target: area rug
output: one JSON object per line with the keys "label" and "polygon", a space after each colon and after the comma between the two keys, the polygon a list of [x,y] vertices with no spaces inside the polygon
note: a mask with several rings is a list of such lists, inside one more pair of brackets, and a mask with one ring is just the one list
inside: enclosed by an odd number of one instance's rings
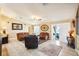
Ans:
{"label": "area rug", "polygon": [[39,50],[40,51],[45,54],[49,56],[58,56],[62,48],[63,47],[55,45],[51,44],[48,44],[50,45],[46,46]]}
{"label": "area rug", "polygon": [[39,44],[41,44],[48,41],[49,40],[42,40],[40,39],[38,43]]}

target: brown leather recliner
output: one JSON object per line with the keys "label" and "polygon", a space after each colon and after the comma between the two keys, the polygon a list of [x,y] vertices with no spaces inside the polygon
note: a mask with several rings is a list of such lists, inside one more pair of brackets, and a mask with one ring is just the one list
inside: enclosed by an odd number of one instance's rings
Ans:
{"label": "brown leather recliner", "polygon": [[49,38],[49,33],[45,32],[41,32],[39,36],[39,39],[46,40],[50,39]]}
{"label": "brown leather recliner", "polygon": [[17,33],[17,39],[20,41],[24,40],[24,37],[28,36],[30,34],[27,32],[20,32],[22,33]]}

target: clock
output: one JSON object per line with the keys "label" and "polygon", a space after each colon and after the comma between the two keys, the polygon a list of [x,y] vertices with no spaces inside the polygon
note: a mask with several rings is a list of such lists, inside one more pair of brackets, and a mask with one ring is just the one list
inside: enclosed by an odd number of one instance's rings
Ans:
{"label": "clock", "polygon": [[49,26],[45,24],[44,23],[41,27],[42,32],[43,31],[47,31],[49,28]]}

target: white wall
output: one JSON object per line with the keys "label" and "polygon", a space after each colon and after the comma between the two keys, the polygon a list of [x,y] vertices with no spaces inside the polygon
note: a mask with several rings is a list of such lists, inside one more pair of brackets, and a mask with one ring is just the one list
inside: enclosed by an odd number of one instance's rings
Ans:
{"label": "white wall", "polygon": [[[10,9],[4,6],[0,7],[0,32],[2,32],[2,30],[4,30],[5,29],[9,36],[9,38],[16,38],[16,34],[20,32],[28,32],[28,24],[26,23],[27,21],[26,22],[25,21],[23,22],[23,21],[21,22],[20,18],[19,20],[18,19],[15,20],[15,19],[12,19],[15,18],[17,15],[16,13],[9,9]],[[12,30],[12,23],[19,23],[23,25],[23,30]],[[8,22],[10,22],[8,23]],[[25,22],[25,23],[24,22]]]}
{"label": "white wall", "polygon": [[[28,32],[28,25],[27,24],[25,25],[24,23],[17,21],[8,21],[10,22],[6,25],[8,25],[6,31],[7,29],[7,31],[9,34],[9,38],[16,38],[17,36],[16,37],[17,33],[22,32]],[[21,30],[12,30],[12,23],[19,23],[23,25],[23,29]]]}
{"label": "white wall", "polygon": [[[0,17],[0,32],[3,32],[1,31],[5,29],[9,36],[9,38],[15,38],[16,39],[17,38],[16,34],[20,32],[28,32],[28,27],[29,25],[25,23],[19,21],[19,20],[10,19],[8,20],[9,19],[5,19],[9,21],[4,21],[6,20]],[[23,30],[12,30],[12,23],[19,23],[23,25]]]}

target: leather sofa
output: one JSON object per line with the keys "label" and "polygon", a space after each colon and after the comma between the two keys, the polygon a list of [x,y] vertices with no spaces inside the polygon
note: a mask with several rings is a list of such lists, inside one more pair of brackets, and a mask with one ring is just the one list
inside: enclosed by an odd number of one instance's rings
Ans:
{"label": "leather sofa", "polygon": [[28,36],[30,34],[27,32],[19,32],[21,33],[17,33],[17,39],[20,41],[24,40],[24,37]]}
{"label": "leather sofa", "polygon": [[36,35],[30,35],[26,37],[25,38],[25,47],[29,49],[34,49],[38,47],[38,39]]}
{"label": "leather sofa", "polygon": [[41,32],[39,36],[39,39],[44,40],[48,40],[49,38],[49,33],[45,32]]}

